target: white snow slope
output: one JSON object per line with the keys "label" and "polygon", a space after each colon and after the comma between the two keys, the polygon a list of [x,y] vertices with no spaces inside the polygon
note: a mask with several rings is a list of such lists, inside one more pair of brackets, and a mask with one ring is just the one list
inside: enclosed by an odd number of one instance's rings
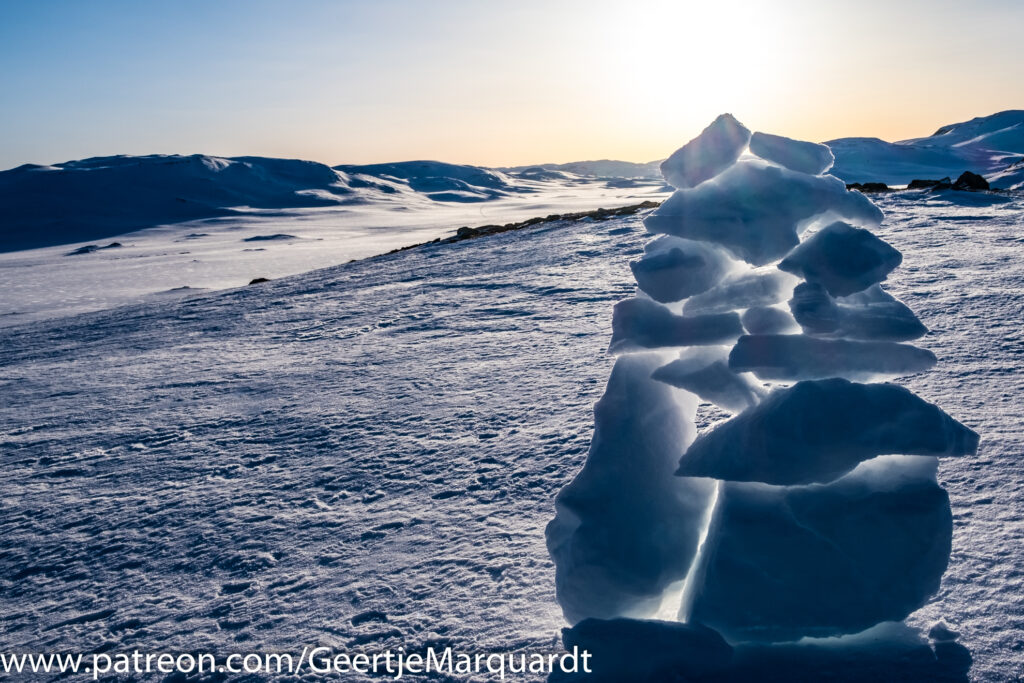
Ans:
{"label": "white snow slope", "polygon": [[904,185],[915,179],[940,179],[946,176],[954,179],[965,171],[981,174],[995,187],[1004,189],[1024,187],[1024,110],[1009,110],[968,121],[944,126],[930,136],[891,143],[875,138],[850,137],[826,142],[837,159],[830,173],[848,182],[882,182],[892,185]]}
{"label": "white snow slope", "polygon": [[[606,349],[612,304],[634,292],[627,262],[641,254],[646,233],[638,216],[597,223],[552,224],[446,245],[432,245],[253,286],[0,329],[0,461],[5,479],[0,509],[0,651],[266,651],[298,652],[305,643],[352,649],[448,644],[477,651],[555,648],[562,621],[543,533],[556,493],[580,469],[592,433],[592,406],[612,368]],[[989,195],[949,193],[927,197],[880,196],[887,220],[878,234],[906,255],[886,285],[933,330],[920,343],[940,356],[942,369],[911,377],[904,384],[983,435],[978,456],[942,461],[938,479],[950,492],[955,524],[952,558],[937,598],[911,618],[919,625],[946,618],[975,658],[971,676],[977,681],[1011,681],[1024,675],[1024,448],[1020,419],[1024,271],[1021,197],[993,204]],[[722,416],[704,405],[699,417],[702,428]]]}
{"label": "white snow slope", "polygon": [[365,257],[442,236],[460,225],[476,226],[575,211],[617,207],[666,196],[660,180],[630,179],[626,182],[568,174],[504,173],[481,168],[426,161],[331,168],[314,162],[251,157],[155,156],[143,157],[105,157],[50,166],[25,166],[0,173],[0,314],[0,326],[100,309],[126,303],[174,298],[203,289],[233,288],[259,277],[276,278]]}

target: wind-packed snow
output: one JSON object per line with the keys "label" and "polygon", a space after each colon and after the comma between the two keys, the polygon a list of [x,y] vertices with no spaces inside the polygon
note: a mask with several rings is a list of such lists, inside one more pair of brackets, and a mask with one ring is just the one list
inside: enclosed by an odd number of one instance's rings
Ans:
{"label": "wind-packed snow", "polygon": [[786,300],[798,280],[790,275],[772,268],[739,273],[726,278],[723,282],[704,293],[690,297],[685,303],[683,310],[688,315],[703,313],[718,313],[758,306],[766,306]]}
{"label": "wind-packed snow", "polygon": [[[0,500],[0,607],[4,650],[290,651],[299,643],[321,643],[340,650],[440,644],[498,650],[554,647],[562,621],[543,535],[555,494],[583,465],[593,429],[593,410],[616,360],[605,355],[613,303],[635,290],[628,262],[641,256],[647,236],[637,216],[604,222],[549,225],[446,245],[434,245],[263,284],[0,329],[0,436],[6,490]],[[948,492],[953,516],[952,554],[937,595],[909,618],[919,628],[945,619],[973,658],[972,681],[1013,681],[1024,673],[1024,593],[1020,589],[1024,527],[1020,503],[1024,490],[1020,410],[1024,287],[1019,196],[997,205],[879,196],[887,220],[875,232],[903,253],[905,264],[886,281],[891,293],[909,303],[932,331],[919,342],[939,356],[943,369],[901,379],[906,386],[985,436],[976,455],[941,460],[937,479]],[[895,647],[891,629],[865,634],[858,650],[846,639],[841,654],[826,640],[735,651],[733,660],[748,662],[749,680],[795,681],[817,651],[823,678],[873,670],[879,680],[920,674],[921,642],[905,637],[919,657],[899,658],[879,646]],[[702,431],[725,415],[704,403],[695,418]],[[622,644],[651,642],[643,633]]]}
{"label": "wind-packed snow", "polygon": [[[557,508],[546,537],[558,576],[557,596],[570,625],[583,617],[656,619],[641,626],[649,630],[666,621],[664,641],[702,637],[672,627],[675,621],[712,627],[735,649],[701,680],[735,680],[749,664],[734,651],[754,642],[780,643],[808,638],[850,637],[852,653],[867,631],[904,620],[937,593],[951,553],[953,528],[950,498],[937,479],[938,456],[973,456],[978,452],[979,434],[900,384],[861,384],[849,381],[930,371],[937,357],[927,349],[886,341],[861,341],[857,338],[897,339],[924,331],[910,309],[877,286],[903,261],[899,250],[859,226],[878,227],[885,215],[860,191],[852,192],[833,176],[811,175],[741,156],[743,145],[719,131],[734,119],[724,115],[662,165],[666,180],[680,189],[643,221],[647,230],[706,243],[708,249],[722,249],[726,269],[743,271],[773,263],[801,279],[789,301],[794,320],[809,333],[833,335],[839,340],[802,335],[757,335],[740,337],[723,363],[719,349],[693,353],[689,346],[730,344],[719,321],[745,312],[739,304],[751,290],[739,287],[740,301],[709,296],[712,307],[733,305],[732,311],[687,315],[687,300],[666,307],[641,296],[622,300],[613,307],[611,353],[620,354],[617,369],[635,353],[654,348],[676,351],[680,357],[649,375],[679,390],[676,401],[709,400],[738,414],[676,447],[683,454],[675,475],[688,483],[714,481],[713,494],[703,509],[689,511],[691,528],[701,529],[696,551],[642,552],[616,540],[601,546],[584,538],[621,539],[625,528],[662,551],[674,542],[678,517],[651,518],[646,493],[670,486],[659,469],[634,466],[634,443],[661,444],[667,419],[688,431],[691,417],[683,413],[668,414],[630,396],[614,373],[597,408],[595,437],[583,471],[559,494],[599,500],[607,489],[594,484],[587,472],[631,472],[612,519],[600,515],[601,507]],[[952,652],[933,645],[915,651],[921,680],[962,676],[970,654],[954,642]],[[704,259],[684,259],[680,251],[665,276],[687,285],[707,267]],[[632,264],[638,287],[664,301],[672,283],[645,283],[649,271]],[[599,426],[613,421],[612,405],[631,436],[615,444]],[[754,371],[760,379],[801,381],[792,386],[775,386],[766,397],[744,373]],[[876,649],[894,656],[893,669],[906,660],[902,634]],[[598,663],[610,680],[629,676],[614,653],[610,663]],[[651,680],[692,676],[685,666],[653,672]],[[608,601],[608,595],[641,593],[649,601],[639,609],[630,601]],[[655,590],[638,591],[633,576],[664,577]],[[717,282],[720,275],[693,289],[698,298]],[[809,667],[797,679],[810,678],[819,653],[810,653]],[[863,679],[864,669],[845,670],[842,678]],[[576,642],[573,628],[564,630],[564,644]],[[759,654],[766,663],[775,658],[769,647]],[[768,313],[767,325],[789,322]],[[613,639],[621,628],[609,626],[603,633]],[[795,147],[777,140],[783,156]],[[603,632],[588,622],[581,626],[592,634]],[[644,647],[636,643],[636,659],[645,659]],[[601,662],[601,647],[594,643],[595,661]],[[658,254],[659,237],[647,249]],[[844,658],[841,641],[833,652]]]}
{"label": "wind-packed snow", "polygon": [[671,303],[704,292],[719,282],[725,273],[730,269],[729,260],[718,250],[703,243],[664,235],[661,239],[654,240],[645,247],[645,255],[641,260],[630,262],[630,267],[642,291],[658,302]]}
{"label": "wind-packed snow", "polygon": [[749,378],[730,369],[729,362],[729,348],[724,346],[685,348],[677,359],[659,368],[651,375],[654,379],[685,390],[732,413],[736,413],[757,404],[764,394],[764,389]]}
{"label": "wind-packed snow", "polygon": [[774,306],[765,306],[757,305],[746,309],[740,318],[745,330],[750,334],[766,335],[771,334],[782,334],[798,330],[799,328],[793,316],[788,312]]}
{"label": "wind-packed snow", "polygon": [[907,306],[890,295],[877,285],[849,296],[833,299],[820,283],[803,282],[795,288],[789,303],[794,318],[806,333],[867,340],[905,341],[920,338],[927,330],[914,313]]}

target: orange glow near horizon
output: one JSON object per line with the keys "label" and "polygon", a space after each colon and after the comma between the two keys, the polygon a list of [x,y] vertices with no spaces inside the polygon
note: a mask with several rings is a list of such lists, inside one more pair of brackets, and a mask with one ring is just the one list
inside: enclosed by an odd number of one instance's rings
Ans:
{"label": "orange glow near horizon", "polygon": [[[4,60],[5,107],[0,110],[5,139],[0,168],[112,154],[195,153],[306,158],[331,164],[430,159],[492,167],[609,158],[643,162],[663,158],[702,130],[717,114],[729,111],[751,128],[816,142],[855,135],[897,140],[929,135],[939,126],[1024,106],[1024,52],[1016,32],[1024,22],[1024,3],[1002,0],[948,4],[911,0],[896,7],[881,0],[864,0],[855,7],[804,0],[701,2],[662,0],[526,0],[477,3],[466,0],[355,2],[296,0],[299,9],[267,1],[234,5],[183,0],[184,5],[158,6],[116,1],[109,3],[9,4],[0,10],[0,59]],[[44,37],[58,37],[66,49],[41,52],[33,47]]]}

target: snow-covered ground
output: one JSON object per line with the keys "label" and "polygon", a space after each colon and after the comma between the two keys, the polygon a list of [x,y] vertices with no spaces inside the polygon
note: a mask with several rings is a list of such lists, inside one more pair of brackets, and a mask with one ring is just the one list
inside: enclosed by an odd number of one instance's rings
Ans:
{"label": "snow-covered ground", "polygon": [[[137,305],[0,329],[0,428],[5,489],[0,501],[0,577],[1,651],[296,651],[304,644],[373,649],[448,644],[472,651],[554,649],[562,622],[543,534],[556,493],[581,467],[592,432],[591,408],[612,369],[607,349],[612,304],[634,292],[628,261],[641,254],[646,235],[637,216],[603,222],[551,223],[485,238],[423,247],[232,290],[151,298]],[[978,456],[943,460],[938,478],[950,493],[955,525],[952,557],[938,597],[910,619],[919,626],[946,618],[974,657],[973,679],[1004,682],[1024,677],[1024,471],[1020,417],[1024,267],[1021,257],[1024,198],[952,192],[882,195],[875,198],[888,217],[878,234],[905,255],[886,287],[911,307],[932,331],[918,342],[940,356],[937,369],[906,379],[906,386],[982,434]],[[330,223],[282,216],[257,229],[236,229],[220,238],[225,270],[246,235],[282,232],[309,238]],[[283,244],[256,268],[235,270],[219,287],[273,272],[269,262],[294,245]],[[53,256],[52,274],[107,251],[72,257]],[[702,429],[723,415],[705,405],[697,417]],[[47,280],[42,276],[9,300],[19,302]],[[18,279],[4,268],[4,287]]]}
{"label": "snow-covered ground", "polygon": [[119,157],[66,164],[62,167],[22,168],[0,173],[0,315],[0,326],[94,310],[142,300],[150,302],[192,294],[195,290],[237,287],[259,277],[277,278],[382,253],[451,234],[458,227],[517,221],[539,216],[628,205],[666,196],[661,180],[613,178],[527,170],[511,175],[470,167],[424,162],[333,169],[311,162],[248,158],[244,161],[196,156],[192,157]]}

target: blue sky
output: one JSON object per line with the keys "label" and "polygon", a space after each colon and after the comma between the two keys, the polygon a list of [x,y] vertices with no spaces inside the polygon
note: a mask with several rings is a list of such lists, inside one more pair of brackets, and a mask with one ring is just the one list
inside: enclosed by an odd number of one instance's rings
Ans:
{"label": "blue sky", "polygon": [[804,0],[716,3],[661,0],[520,1],[226,2],[0,1],[1,168],[118,153],[171,153],[248,154],[308,158],[334,164],[425,158],[494,165],[609,157],[641,161],[665,156],[722,111],[731,111],[752,127],[809,139],[865,134],[894,139],[928,134],[940,125],[1024,105],[1024,52],[1018,32],[1024,25],[1024,3],[999,0],[972,2],[833,3]]}

